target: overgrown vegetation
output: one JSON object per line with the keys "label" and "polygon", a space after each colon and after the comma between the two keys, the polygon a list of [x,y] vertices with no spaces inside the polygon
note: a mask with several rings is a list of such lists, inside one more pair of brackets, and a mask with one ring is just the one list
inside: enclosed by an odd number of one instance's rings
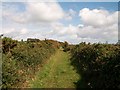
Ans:
{"label": "overgrown vegetation", "polygon": [[49,61],[49,57],[55,53],[57,49],[63,50],[65,54],[66,52],[71,54],[71,63],[76,69],[80,75],[81,79],[76,83],[77,86],[75,87],[80,88],[120,88],[120,45],[110,44],[93,44],[87,43],[89,44],[83,43],[81,43],[77,45],[71,45],[67,43],[69,42],[63,42],[65,43],[52,40],[44,39],[46,40],[32,39],[27,40],[29,41],[25,41],[21,40],[21,41],[14,40],[10,38],[5,37],[3,38],[2,39],[2,50],[0,53],[2,52],[2,86],[3,88],[20,87],[27,82],[28,78],[32,78],[39,69],[39,68],[43,66],[48,59]]}
{"label": "overgrown vegetation", "polygon": [[20,41],[13,40],[10,38],[4,37],[2,40],[2,46],[3,55],[2,74],[3,79],[2,80],[2,87],[5,88],[18,87],[22,85],[27,79],[25,78],[31,77],[37,70],[40,65],[48,59],[51,55],[55,53],[56,49],[59,48],[60,45],[59,42],[51,40],[44,40],[36,42],[32,42]]}
{"label": "overgrown vegetation", "polygon": [[81,77],[82,80],[78,81],[77,86],[79,88],[111,88],[120,88],[120,47],[119,45],[105,44],[93,44],[87,43],[89,44],[84,43],[80,43],[80,44],[75,46],[71,51],[72,56],[71,61],[73,62],[71,62],[76,68],[79,73],[80,73]]}

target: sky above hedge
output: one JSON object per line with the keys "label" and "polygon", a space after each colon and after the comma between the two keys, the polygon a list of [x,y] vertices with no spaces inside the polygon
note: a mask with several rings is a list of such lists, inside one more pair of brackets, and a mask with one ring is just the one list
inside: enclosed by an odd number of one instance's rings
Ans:
{"label": "sky above hedge", "polygon": [[2,30],[0,33],[2,33],[6,36],[8,36],[18,40],[24,39],[25,40],[28,38],[35,38],[44,39],[46,38],[53,39],[61,41],[67,41],[70,43],[77,43],[85,41],[85,42],[89,42],[93,43],[98,42],[103,42],[103,43],[107,41],[110,43],[116,43],[118,40],[118,3],[116,2],[3,2],[0,8],[2,9]]}

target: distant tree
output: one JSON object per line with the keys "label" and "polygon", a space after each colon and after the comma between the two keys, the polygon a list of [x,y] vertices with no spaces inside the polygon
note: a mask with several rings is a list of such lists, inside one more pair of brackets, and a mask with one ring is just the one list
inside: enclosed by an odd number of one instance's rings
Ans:
{"label": "distant tree", "polygon": [[2,40],[2,47],[3,53],[10,52],[10,49],[14,48],[17,44],[17,41],[16,40],[12,40],[11,38],[4,37]]}
{"label": "distant tree", "polygon": [[107,40],[105,44],[108,44],[108,42]]}
{"label": "distant tree", "polygon": [[23,39],[21,39],[21,42],[23,42]]}
{"label": "distant tree", "polygon": [[46,37],[45,40],[46,41],[47,41]]}
{"label": "distant tree", "polygon": [[64,48],[68,47],[68,42],[66,40],[64,43]]}
{"label": "distant tree", "polygon": [[0,36],[0,39],[3,35],[2,33]]}
{"label": "distant tree", "polygon": [[63,45],[64,50],[62,51],[66,51],[65,52],[70,50],[69,45],[67,41],[65,41]]}

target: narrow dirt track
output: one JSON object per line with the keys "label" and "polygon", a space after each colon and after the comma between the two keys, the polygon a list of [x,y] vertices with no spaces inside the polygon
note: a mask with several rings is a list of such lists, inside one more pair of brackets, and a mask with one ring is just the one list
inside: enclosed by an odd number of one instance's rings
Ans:
{"label": "narrow dirt track", "polygon": [[76,71],[70,63],[70,57],[69,53],[61,51],[62,50],[58,50],[53,56],[51,56],[50,60],[42,67],[41,71],[38,71],[35,76],[35,79],[30,81],[30,87],[33,88],[75,88],[75,84],[74,83],[78,81],[80,78],[80,77],[76,72]]}

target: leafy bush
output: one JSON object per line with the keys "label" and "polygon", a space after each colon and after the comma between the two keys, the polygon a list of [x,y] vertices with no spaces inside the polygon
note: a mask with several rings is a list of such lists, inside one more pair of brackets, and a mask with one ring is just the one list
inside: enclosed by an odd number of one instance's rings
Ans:
{"label": "leafy bush", "polygon": [[[16,87],[20,87],[19,85],[20,83],[20,85],[24,83],[28,77],[29,76],[33,74],[37,71],[38,68],[37,67],[47,60],[56,50],[58,48],[53,44],[51,44],[49,40],[46,41],[32,42],[19,41],[19,42],[15,40],[10,39],[12,38],[8,38],[4,37],[2,41],[3,41],[3,48],[2,48],[4,53],[3,54],[3,68],[2,77],[3,75],[2,83],[3,81],[2,87],[5,88]],[[58,43],[57,41],[55,44]]]}
{"label": "leafy bush", "polygon": [[62,46],[63,46],[63,47],[64,50],[62,51],[66,52],[70,50],[70,49],[69,45],[67,41],[65,41]]}
{"label": "leafy bush", "polygon": [[16,60],[14,60],[11,56],[3,54],[3,58],[2,71],[3,69],[2,74],[2,79],[3,77],[2,82],[3,85],[1,86],[4,88],[9,88],[13,85],[19,82],[20,80],[21,77],[22,79],[22,75],[18,74],[19,66],[17,66],[17,64]]}
{"label": "leafy bush", "polygon": [[11,38],[4,37],[2,40],[2,49],[3,53],[11,52],[10,51],[10,49],[15,48],[13,47],[17,46],[17,41],[16,40],[12,40]]}
{"label": "leafy bush", "polygon": [[78,45],[77,45],[71,50],[72,56],[71,60],[73,65],[75,66],[78,71],[82,76],[82,79],[84,79],[80,81],[77,83],[78,85],[78,87],[82,87],[80,86],[79,86],[82,82],[81,81],[84,81],[84,84],[85,87],[96,88],[119,88],[120,86],[120,46],[115,45],[99,44],[88,44],[82,43]]}

